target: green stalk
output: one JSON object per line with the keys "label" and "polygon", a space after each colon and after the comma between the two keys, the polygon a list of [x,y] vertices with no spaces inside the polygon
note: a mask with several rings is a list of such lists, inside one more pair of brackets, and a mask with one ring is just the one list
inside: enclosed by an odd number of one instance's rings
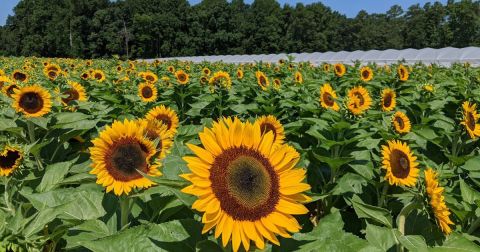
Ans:
{"label": "green stalk", "polygon": [[[29,139],[31,144],[35,143],[35,127],[33,123],[29,120],[27,120],[27,126]],[[34,154],[34,157],[37,163],[38,168],[39,170],[43,170],[43,166],[40,161],[40,159],[38,156],[38,154]]]}
{"label": "green stalk", "polygon": [[383,187],[380,197],[380,198],[377,205],[379,207],[383,207],[386,195],[387,195],[388,187],[389,189],[389,184],[385,180]]}
{"label": "green stalk", "polygon": [[11,205],[9,197],[8,186],[10,179],[9,177],[4,177],[4,187],[5,185],[4,197],[5,203],[8,209],[8,210],[12,212],[12,214],[15,214],[15,208]]}
{"label": "green stalk", "polygon": [[473,223],[472,223],[467,232],[468,234],[472,234],[480,225],[480,217],[477,217]]}
{"label": "green stalk", "polygon": [[[408,204],[404,206],[397,217],[397,227],[399,231],[402,235],[405,235],[405,222],[408,216],[413,210],[418,208],[421,205],[416,202],[417,201],[413,201]],[[401,244],[397,244],[397,251],[399,252],[403,252],[404,250],[403,246]]]}
{"label": "green stalk", "polygon": [[120,229],[123,229],[128,223],[128,217],[130,213],[130,198],[127,196],[123,196],[119,198],[120,209],[121,213],[120,224]]}

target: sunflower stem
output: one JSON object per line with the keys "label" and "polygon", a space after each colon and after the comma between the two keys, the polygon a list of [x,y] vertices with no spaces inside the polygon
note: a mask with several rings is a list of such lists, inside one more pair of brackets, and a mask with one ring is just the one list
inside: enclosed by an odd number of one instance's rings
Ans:
{"label": "sunflower stem", "polygon": [[120,223],[120,230],[124,228],[128,223],[128,219],[130,212],[130,198],[127,196],[121,196],[119,200],[121,214]]}
{"label": "sunflower stem", "polygon": [[480,225],[480,217],[477,217],[473,223],[472,223],[467,232],[468,234],[472,234],[475,230],[477,230]]}
{"label": "sunflower stem", "polygon": [[[29,139],[31,144],[35,143],[35,127],[32,121],[28,120],[27,121],[27,126]],[[36,161],[37,165],[39,169],[40,170],[44,170],[37,153],[36,155],[35,153],[33,154]]]}
{"label": "sunflower stem", "polygon": [[9,211],[11,211],[13,215],[15,214],[15,210],[12,206],[9,197],[8,186],[10,179],[9,177],[4,177],[4,183],[5,187],[4,196],[5,203]]}
{"label": "sunflower stem", "polygon": [[387,195],[388,187],[389,189],[389,185],[385,180],[383,187],[380,197],[380,198],[377,205],[379,207],[383,207],[386,195]]}
{"label": "sunflower stem", "polygon": [[[399,231],[402,235],[405,235],[405,223],[408,216],[413,210],[417,209],[420,205],[418,202],[414,201],[413,201],[408,204],[404,206],[397,217],[397,227]],[[397,251],[399,252],[403,252],[404,250],[403,246],[401,244],[397,244]]]}

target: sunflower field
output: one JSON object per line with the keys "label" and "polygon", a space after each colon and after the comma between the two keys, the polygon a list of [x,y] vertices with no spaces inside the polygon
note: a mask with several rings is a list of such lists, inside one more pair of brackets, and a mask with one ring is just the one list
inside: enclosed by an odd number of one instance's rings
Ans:
{"label": "sunflower field", "polygon": [[463,63],[445,67],[437,65],[407,64],[377,65],[358,62],[352,65],[295,63],[290,59],[273,64],[259,62],[240,65],[208,62],[92,60],[0,57],[0,191],[0,248],[4,251],[400,251],[480,251],[480,117],[477,106],[480,102],[480,68]]}

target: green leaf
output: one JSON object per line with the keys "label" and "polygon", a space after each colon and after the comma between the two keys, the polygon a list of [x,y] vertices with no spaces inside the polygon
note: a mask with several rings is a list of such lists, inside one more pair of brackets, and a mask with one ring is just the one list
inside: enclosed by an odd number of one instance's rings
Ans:
{"label": "green leaf", "polygon": [[480,156],[476,156],[465,162],[465,163],[461,168],[465,170],[472,171],[480,171]]}
{"label": "green leaf", "polygon": [[367,223],[366,234],[366,238],[369,243],[374,246],[382,250],[382,251],[386,251],[396,244],[396,240],[393,229],[374,225]]}
{"label": "green leaf", "polygon": [[477,245],[460,234],[456,233],[451,233],[444,242],[442,246],[435,247],[430,249],[430,251],[437,252],[465,252],[480,251],[480,246]]}
{"label": "green leaf", "polygon": [[344,175],[338,180],[336,185],[333,190],[333,195],[340,195],[348,192],[352,192],[357,194],[361,194],[363,191],[362,187],[367,185],[367,181],[361,176],[353,173],[348,173]]}
{"label": "green leaf", "polygon": [[46,166],[46,171],[42,179],[41,183],[37,186],[37,191],[42,192],[44,192],[52,189],[64,179],[64,177],[68,172],[71,166],[74,161],[70,161],[66,162],[62,162]]}
{"label": "green leaf", "polygon": [[464,180],[461,179],[460,182],[460,188],[462,197],[464,201],[470,204],[475,204],[475,201],[480,199],[480,192],[477,191],[466,184]]}
{"label": "green leaf", "polygon": [[224,252],[224,250],[216,243],[210,240],[203,240],[205,241],[201,241],[196,244],[196,251],[199,252]]}
{"label": "green leaf", "polygon": [[351,201],[353,206],[356,213],[359,218],[366,218],[372,220],[373,220],[386,226],[392,228],[392,217],[390,213],[387,209],[382,208],[366,204],[356,195],[354,195]]}
{"label": "green leaf", "polygon": [[410,251],[418,251],[420,252],[427,251],[428,247],[423,237],[419,235],[405,235],[407,236],[400,235],[398,238],[399,242],[406,248]]}
{"label": "green leaf", "polygon": [[8,129],[17,127],[17,126],[13,120],[11,119],[4,118],[0,118],[0,131],[3,131]]}
{"label": "green leaf", "polygon": [[332,170],[337,170],[343,165],[355,160],[354,158],[348,157],[340,157],[334,158],[323,156],[318,155],[314,153],[315,154],[313,154],[315,158],[325,163],[327,163]]}

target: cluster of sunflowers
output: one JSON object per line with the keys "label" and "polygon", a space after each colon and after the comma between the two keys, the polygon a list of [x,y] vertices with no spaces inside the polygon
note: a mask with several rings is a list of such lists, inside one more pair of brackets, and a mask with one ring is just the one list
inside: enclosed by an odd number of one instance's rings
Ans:
{"label": "cluster of sunflowers", "polygon": [[86,249],[97,251],[120,249],[172,250],[185,248],[209,251],[219,250],[250,251],[256,249],[298,251],[322,250],[381,251],[392,249],[424,250],[433,247],[476,250],[480,232],[480,164],[479,151],[480,124],[477,109],[480,92],[480,69],[466,64],[457,64],[447,68],[436,65],[408,65],[323,64],[319,66],[282,60],[277,63],[228,64],[203,62],[54,59],[32,58],[0,58],[0,173],[4,184],[0,215],[7,225],[0,226],[1,247],[15,251],[30,250]]}

